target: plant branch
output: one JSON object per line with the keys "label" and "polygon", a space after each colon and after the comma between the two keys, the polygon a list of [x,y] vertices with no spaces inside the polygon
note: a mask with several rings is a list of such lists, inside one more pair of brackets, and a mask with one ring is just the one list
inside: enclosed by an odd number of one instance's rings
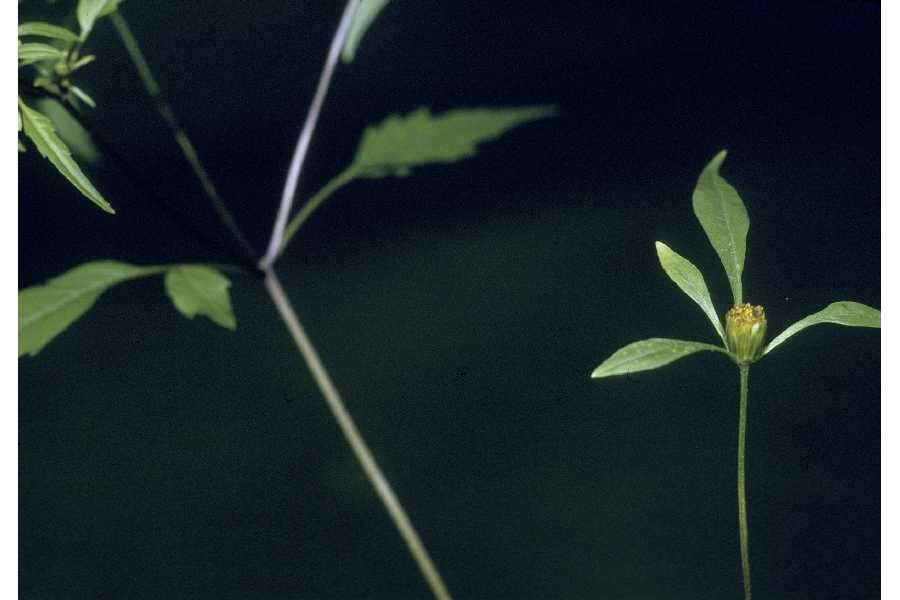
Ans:
{"label": "plant branch", "polygon": [[280,251],[283,251],[292,238],[296,233],[325,200],[335,192],[355,179],[357,174],[350,168],[348,168],[332,179],[309,199],[298,212],[294,215],[284,232],[283,238]]}
{"label": "plant branch", "polygon": [[315,93],[302,129],[290,164],[278,210],[266,253],[259,265],[264,269],[273,265],[282,249],[282,240],[298,185],[300,175],[315,128],[341,51],[360,0],[348,0],[331,44]]}
{"label": "plant branch", "polygon": [[160,88],[141,50],[120,9],[110,15],[113,24],[135,67],[148,94],[155,102],[159,113],[170,129],[176,142],[180,148],[184,157],[190,165],[218,217],[251,262],[256,262],[256,252],[239,227],[220,196],[189,137],[178,121],[170,105],[162,95]]}
{"label": "plant branch", "polygon": [[361,435],[311,341],[306,333],[282,287],[273,267],[264,267],[266,288],[270,296],[319,388],[327,404],[365,473],[399,532],[437,600],[451,600],[450,594],[406,512]]}
{"label": "plant branch", "polygon": [[739,366],[740,374],[740,392],[738,438],[737,481],[738,507],[740,549],[744,595],[744,600],[752,600],[749,552],[745,466],[746,444],[746,429],[748,394],[748,381],[749,367],[745,365]]}
{"label": "plant branch", "polygon": [[[212,239],[177,210],[153,191],[153,186],[144,180],[138,169],[134,168],[93,125],[80,110],[67,97],[43,91],[38,95],[57,101],[70,116],[82,127],[105,156],[111,160],[113,164],[131,185],[136,190],[156,206],[169,221],[179,227],[186,233],[203,244],[211,251],[217,253],[222,250],[222,243]],[[225,246],[226,250],[238,264],[242,265],[241,269],[251,273],[259,273],[256,262],[237,250],[232,246]]]}

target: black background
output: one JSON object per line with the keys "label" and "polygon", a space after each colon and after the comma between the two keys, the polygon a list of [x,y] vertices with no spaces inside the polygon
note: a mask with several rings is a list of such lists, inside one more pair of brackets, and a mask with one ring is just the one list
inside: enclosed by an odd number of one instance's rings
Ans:
{"label": "black background", "polygon": [[[359,181],[341,191],[309,222],[278,265],[283,281],[356,418],[457,598],[740,598],[741,589],[734,490],[738,377],[723,357],[699,354],[657,371],[592,382],[590,371],[621,345],[651,336],[714,341],[710,323],[659,269],[652,242],[662,240],[699,266],[722,313],[730,293],[720,265],[691,211],[691,190],[702,167],[722,147],[730,151],[722,173],[740,192],[751,218],[744,283],[746,299],[766,306],[771,334],[834,300],[855,300],[879,307],[879,5],[863,1],[715,2],[418,2],[394,0],[367,32],[355,63],[339,68],[314,139],[300,194],[307,197],[348,164],[364,126],[412,109],[557,103],[561,117],[521,127],[459,164],[418,169],[409,178]],[[237,332],[177,314],[156,277],[118,286],[38,356],[20,359],[20,586],[22,598],[425,598],[429,592],[355,462],[257,279],[232,273]],[[757,598],[862,600],[879,594],[879,333],[827,325],[806,330],[751,369],[749,431],[751,561]],[[341,8],[340,3],[202,2],[126,2],[122,7],[162,86],[237,219],[260,252],[267,241],[288,162]],[[206,242],[171,220],[106,158],[85,169],[119,213],[105,215],[72,189],[33,149],[20,158],[20,287],[34,285],[88,260],[108,258],[144,264],[230,260],[228,239],[154,109],[108,22],[100,21],[88,45],[99,57],[76,81],[99,102],[90,122]],[[74,11],[72,2],[48,6],[36,0],[21,5],[21,18],[55,18]]]}

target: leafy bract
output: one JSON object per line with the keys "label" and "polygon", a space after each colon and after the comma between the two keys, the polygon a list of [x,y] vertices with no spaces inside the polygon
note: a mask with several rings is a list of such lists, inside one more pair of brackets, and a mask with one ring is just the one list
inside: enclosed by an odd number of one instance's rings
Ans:
{"label": "leafy bract", "polygon": [[413,167],[434,163],[452,163],[474,155],[479,144],[496,139],[516,126],[555,115],[558,110],[553,106],[533,106],[493,109],[454,109],[439,115],[432,115],[427,107],[422,107],[405,116],[393,115],[381,123],[366,129],[350,168],[364,177],[407,176]]}
{"label": "leafy bract", "polygon": [[93,305],[102,293],[115,284],[134,278],[153,274],[160,271],[160,267],[139,267],[125,263],[112,261],[96,261],[83,264],[43,284],[21,290],[18,295],[19,335],[19,357],[25,354],[36,355],[48,343],[67,328]]}
{"label": "leafy bract", "polygon": [[189,319],[198,314],[206,316],[219,325],[233,331],[236,327],[236,321],[233,313],[228,290],[230,283],[228,279],[212,268],[194,265],[184,265],[171,268],[165,275],[165,289],[178,311]]}
{"label": "leafy bract", "polygon": [[693,193],[693,206],[696,217],[700,222],[711,244],[719,256],[724,267],[732,290],[735,305],[742,304],[742,285],[741,278],[745,259],[746,239],[749,228],[749,220],[746,209],[736,190],[719,175],[719,170],[726,157],[726,151],[722,149],[703,170]]}
{"label": "leafy bract", "polygon": [[698,304],[710,320],[721,339],[725,341],[723,327],[711,299],[706,283],[699,269],[689,261],[674,251],[665,244],[657,241],[656,246],[658,256],[663,269],[682,291]]}
{"label": "leafy bract", "polygon": [[43,43],[23,43],[18,46],[18,58],[19,66],[22,66],[45,60],[59,60],[65,57],[65,52],[57,47]]}
{"label": "leafy bract", "polygon": [[79,40],[78,35],[65,28],[43,22],[28,22],[18,25],[18,36],[37,36],[60,40],[68,42],[76,42]]}
{"label": "leafy bract", "polygon": [[82,41],[86,39],[98,18],[109,14],[117,9],[122,0],[79,0],[76,14],[81,30],[80,38]]}
{"label": "leafy bract", "polygon": [[810,326],[828,323],[857,327],[880,328],[880,311],[860,303],[849,301],[841,301],[830,304],[822,310],[806,317],[790,326],[768,343],[763,353],[765,355],[795,334]]}
{"label": "leafy bract", "polygon": [[658,368],[679,359],[701,351],[713,351],[728,354],[724,348],[705,343],[663,338],[653,338],[632,343],[617,351],[593,371],[591,377],[598,378],[625,374]]}
{"label": "leafy bract", "polygon": [[371,178],[408,175],[413,167],[434,163],[452,163],[474,155],[479,143],[495,140],[511,129],[519,125],[555,115],[557,110],[556,106],[541,105],[528,107],[465,109],[450,110],[440,115],[432,115],[427,107],[422,107],[405,116],[393,115],[376,125],[370,126],[364,132],[352,164],[330,181],[309,200],[292,218],[285,230],[282,246],[286,245],[316,209],[333,193],[354,179],[362,177]]}
{"label": "leafy bract", "polygon": [[341,56],[344,63],[349,63],[353,61],[358,47],[363,36],[372,23],[384,7],[388,4],[389,0],[362,0],[355,13],[343,48]]}
{"label": "leafy bract", "polygon": [[48,159],[64,177],[68,179],[80,192],[106,212],[114,213],[115,211],[85,176],[76,162],[72,159],[70,150],[62,140],[55,133],[52,122],[45,116],[39,112],[28,107],[20,98],[18,102],[22,115],[25,135],[34,143],[41,155]]}

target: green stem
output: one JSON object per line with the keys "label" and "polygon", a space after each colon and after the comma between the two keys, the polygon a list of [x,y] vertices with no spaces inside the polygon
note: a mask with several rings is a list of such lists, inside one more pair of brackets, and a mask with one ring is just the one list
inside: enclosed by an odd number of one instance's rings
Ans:
{"label": "green stem", "polygon": [[120,10],[116,10],[110,16],[111,21],[138,73],[148,95],[155,101],[158,112],[169,128],[185,159],[189,164],[217,215],[251,263],[256,263],[256,252],[241,230],[220,196],[195,148],[186,132],[177,119],[171,106],[162,94],[161,90],[144,56],[138,43]]}
{"label": "green stem", "polygon": [[744,600],[752,599],[749,553],[745,465],[746,445],[746,429],[748,394],[748,381],[749,367],[742,364],[739,368],[740,374],[740,398],[739,409],[737,477],[738,510],[740,541],[740,550],[743,580]]}
{"label": "green stem", "polygon": [[286,228],[279,251],[283,251],[289,242],[299,229],[328,197],[342,187],[350,182],[356,177],[356,173],[350,168],[348,168],[332,179],[309,199],[306,203],[296,214],[291,220]]}

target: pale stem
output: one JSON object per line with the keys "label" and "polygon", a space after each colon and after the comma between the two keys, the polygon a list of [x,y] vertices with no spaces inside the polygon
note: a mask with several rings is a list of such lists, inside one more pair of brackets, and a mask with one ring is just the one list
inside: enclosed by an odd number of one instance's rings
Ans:
{"label": "pale stem", "polygon": [[740,372],[740,392],[738,438],[737,481],[738,509],[740,548],[744,596],[744,600],[752,600],[749,554],[745,464],[746,446],[746,429],[748,394],[748,382],[749,366],[743,365],[738,367]]}
{"label": "pale stem", "polygon": [[365,473],[403,539],[435,597],[439,600],[451,600],[451,596],[422,541],[399,500],[357,428],[340,395],[288,299],[272,266],[264,269],[266,286],[271,298],[292,336],[327,404]]}
{"label": "pale stem", "polygon": [[353,16],[359,4],[359,0],[348,0],[330,48],[311,104],[297,143],[288,171],[280,203],[266,253],[260,262],[260,267],[265,268],[273,265],[283,246],[282,239],[298,184],[300,175],[314,130],[342,48],[352,22]]}

